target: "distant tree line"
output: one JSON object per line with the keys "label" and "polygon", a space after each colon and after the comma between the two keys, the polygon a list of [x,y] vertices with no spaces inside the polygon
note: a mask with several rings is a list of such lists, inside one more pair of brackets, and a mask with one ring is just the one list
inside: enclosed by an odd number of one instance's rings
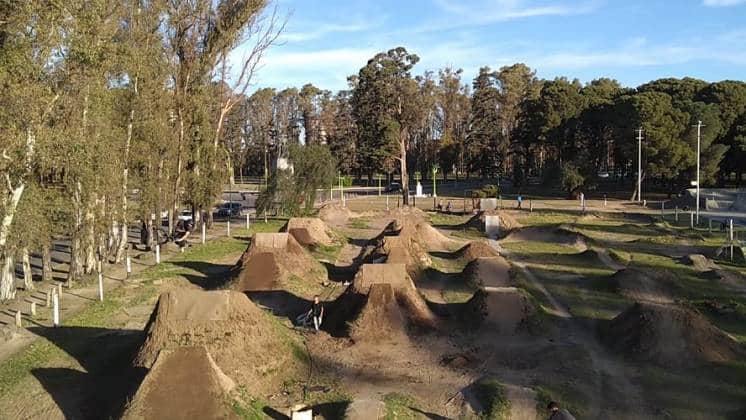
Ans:
{"label": "distant tree line", "polygon": [[511,178],[518,188],[530,178],[571,189],[592,187],[603,177],[621,182],[634,179],[637,171],[637,129],[642,128],[643,175],[646,183],[673,192],[695,180],[696,124],[701,120],[701,183],[712,185],[740,184],[746,165],[746,83],[739,81],[707,82],[691,78],[655,80],[633,89],[624,87],[614,80],[602,78],[585,84],[565,78],[542,80],[524,63],[493,70],[483,66],[470,85],[463,81],[463,71],[451,67],[414,76],[411,69],[420,58],[400,47],[376,55],[349,80],[349,89],[333,93],[310,85],[282,90],[262,89],[245,98],[235,115],[229,117],[233,123],[232,153],[242,173],[262,175],[266,164],[264,156],[280,143],[326,143],[337,159],[339,172],[371,179],[374,174],[400,174],[404,182],[416,170],[427,176],[436,164],[444,176],[457,178],[502,176]]}

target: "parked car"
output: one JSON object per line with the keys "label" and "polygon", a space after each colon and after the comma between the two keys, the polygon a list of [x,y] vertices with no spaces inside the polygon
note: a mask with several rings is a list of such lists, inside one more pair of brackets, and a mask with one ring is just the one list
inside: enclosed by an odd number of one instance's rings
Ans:
{"label": "parked car", "polygon": [[191,210],[189,209],[183,209],[178,216],[178,220],[188,221],[192,221],[193,219],[193,215]]}
{"label": "parked car", "polygon": [[385,192],[401,192],[402,190],[401,184],[397,182],[392,182],[385,188]]}
{"label": "parked car", "polygon": [[239,216],[241,211],[241,203],[233,202],[227,202],[220,205],[217,210],[217,215],[223,217],[229,217]]}

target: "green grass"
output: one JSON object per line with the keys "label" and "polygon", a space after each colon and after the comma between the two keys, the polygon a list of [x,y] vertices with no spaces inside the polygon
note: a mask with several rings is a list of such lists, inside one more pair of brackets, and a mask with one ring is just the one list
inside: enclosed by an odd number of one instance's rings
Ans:
{"label": "green grass", "polygon": [[546,254],[574,254],[578,253],[578,250],[572,246],[548,242],[536,241],[517,241],[515,242],[508,242],[502,243],[502,247],[513,253],[522,254],[535,254],[539,253]]}
{"label": "green grass", "polygon": [[312,249],[311,253],[316,259],[333,263],[337,260],[339,254],[345,245],[347,241],[329,246],[325,245],[318,245]]}
{"label": "green grass", "polygon": [[371,228],[369,224],[370,223],[370,219],[366,217],[358,217],[354,218],[351,218],[348,223],[347,225],[349,228],[356,229],[369,229]]}
{"label": "green grass", "polygon": [[476,398],[480,403],[484,411],[480,413],[482,418],[493,420],[505,420],[509,418],[510,412],[510,403],[507,398],[505,390],[502,384],[494,378],[484,378],[474,383],[474,393]]}
{"label": "green grass", "polygon": [[461,225],[465,223],[470,219],[471,215],[460,215],[441,213],[432,212],[428,212],[430,222],[432,225],[443,226],[457,226]]}
{"label": "green grass", "polygon": [[546,211],[538,210],[534,210],[534,212],[524,212],[517,216],[517,220],[524,226],[532,226],[555,225],[574,222],[577,219],[578,215],[569,213]]}
{"label": "green grass", "polygon": [[412,396],[399,393],[389,393],[384,396],[383,401],[385,405],[385,412],[386,410],[385,419],[388,420],[399,420],[418,419],[422,417],[417,412],[412,409],[412,407],[416,407],[416,402]]}
{"label": "green grass", "polygon": [[566,409],[578,418],[585,418],[587,411],[585,408],[584,398],[573,390],[565,387],[557,387],[546,385],[534,387],[536,392],[537,410],[538,413],[546,413],[549,402],[554,401],[559,403],[562,408]]}
{"label": "green grass", "polygon": [[233,398],[230,399],[230,404],[234,412],[239,418],[247,420],[260,420],[268,418],[267,417],[263,410],[267,405],[265,402],[250,395],[243,387],[239,387],[234,393]]}

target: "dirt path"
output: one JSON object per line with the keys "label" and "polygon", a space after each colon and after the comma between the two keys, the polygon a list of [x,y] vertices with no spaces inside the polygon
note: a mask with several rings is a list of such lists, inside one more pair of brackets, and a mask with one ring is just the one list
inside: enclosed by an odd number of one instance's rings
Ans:
{"label": "dirt path", "polygon": [[510,401],[510,420],[537,420],[536,401],[536,392],[529,388],[513,385],[506,385],[505,388],[506,392],[506,396]]}

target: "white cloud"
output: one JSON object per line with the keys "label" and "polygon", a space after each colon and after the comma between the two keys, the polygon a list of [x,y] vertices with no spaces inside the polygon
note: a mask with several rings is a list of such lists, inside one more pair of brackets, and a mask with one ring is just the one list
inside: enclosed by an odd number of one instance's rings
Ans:
{"label": "white cloud", "polygon": [[280,38],[285,41],[292,42],[301,42],[315,40],[322,38],[327,35],[334,33],[352,33],[365,31],[373,27],[369,24],[356,23],[358,24],[327,24],[321,25],[312,30],[295,32],[291,31],[282,34]]}
{"label": "white cloud", "polygon": [[746,0],[704,0],[704,5],[710,7],[722,7],[735,6],[737,5],[746,3]]}

